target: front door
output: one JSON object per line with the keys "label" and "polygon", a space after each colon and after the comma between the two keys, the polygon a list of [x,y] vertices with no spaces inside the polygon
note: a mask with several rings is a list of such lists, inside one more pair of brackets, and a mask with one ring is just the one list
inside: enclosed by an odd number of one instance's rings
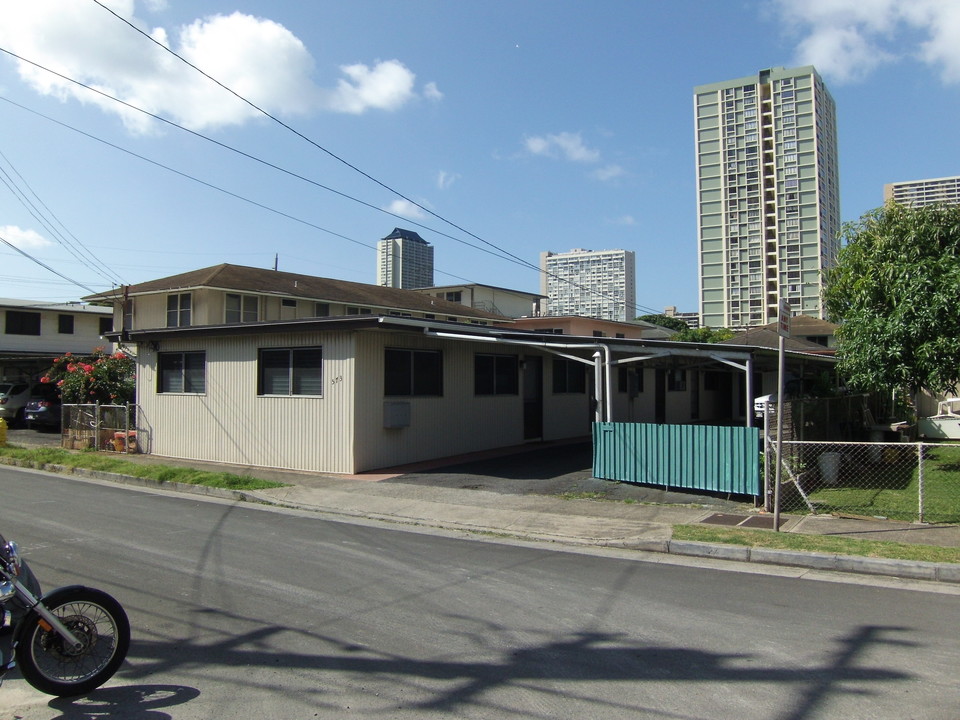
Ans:
{"label": "front door", "polygon": [[531,440],[543,439],[543,365],[542,358],[538,356],[526,356],[522,362],[524,440]]}

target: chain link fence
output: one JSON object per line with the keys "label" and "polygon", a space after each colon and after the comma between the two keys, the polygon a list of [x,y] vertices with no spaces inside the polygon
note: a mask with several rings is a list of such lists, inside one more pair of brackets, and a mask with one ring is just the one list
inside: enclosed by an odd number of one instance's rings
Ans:
{"label": "chain link fence", "polygon": [[[780,508],[785,512],[868,516],[915,522],[944,523],[960,523],[960,444],[902,443],[839,443],[804,441],[784,441],[781,471]],[[765,488],[772,488],[775,481],[776,445],[772,442],[768,447],[765,465]]]}
{"label": "chain link fence", "polygon": [[64,448],[128,453],[139,452],[136,424],[138,405],[64,404],[62,408],[61,444]]}

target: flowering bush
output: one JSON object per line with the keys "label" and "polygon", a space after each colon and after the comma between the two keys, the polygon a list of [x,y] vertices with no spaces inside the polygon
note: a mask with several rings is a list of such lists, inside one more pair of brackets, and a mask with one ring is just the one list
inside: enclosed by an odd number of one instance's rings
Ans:
{"label": "flowering bush", "polygon": [[106,404],[126,404],[134,398],[134,360],[121,351],[107,355],[102,348],[97,348],[91,356],[80,358],[68,353],[61,357],[55,359],[53,365],[40,380],[43,383],[55,383],[64,403],[87,404],[97,403]]}

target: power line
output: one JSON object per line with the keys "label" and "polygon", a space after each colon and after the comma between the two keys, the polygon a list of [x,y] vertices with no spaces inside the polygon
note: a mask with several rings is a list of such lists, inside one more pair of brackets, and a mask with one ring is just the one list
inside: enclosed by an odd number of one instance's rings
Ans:
{"label": "power line", "polygon": [[[173,121],[139,107],[82,82],[47,67],[35,61],[26,58],[8,49],[0,47],[0,51],[20,61],[24,62],[53,75],[112,101],[118,104],[145,115],[169,126],[180,130],[234,153],[277,171],[354,202],[366,207],[401,220],[406,224],[410,224],[480,251],[522,266],[535,270],[539,273],[553,278],[594,295],[616,300],[613,296],[609,296],[602,292],[598,292],[569,279],[558,276],[514,255],[483,239],[478,237],[447,220],[403,195],[397,192],[358,169],[358,172],[396,195],[422,209],[431,215],[473,237],[497,250],[501,255],[494,252],[447,233],[428,226],[415,220],[410,219],[384,209],[340,191],[275,164],[198,132],[185,127]],[[339,160],[339,158],[293,129],[264,112],[267,117],[273,118],[277,122],[325,152]],[[633,309],[646,309],[654,314],[655,310],[634,304]],[[262,206],[266,209],[283,215],[284,213]],[[18,104],[4,98],[0,98],[20,107]],[[146,158],[142,158],[149,162],[160,165]],[[348,238],[343,238],[353,242],[361,243]],[[174,173],[183,174],[178,171],[170,169]],[[349,167],[353,166],[341,160]],[[126,21],[120,18],[124,23],[130,25]],[[212,82],[220,83],[211,78]],[[209,186],[218,189],[215,185]],[[251,107],[257,107],[251,103]],[[300,223],[305,221],[296,220]],[[197,180],[203,184],[207,183]],[[191,64],[184,60],[189,65]]]}
{"label": "power line", "polygon": [[[52,123],[142,161],[223,194],[298,223],[346,241],[376,251],[376,247],[368,243],[355,239],[269,206],[216,185],[142,155],[39,112],[26,107],[1,95],[0,100]],[[473,281],[442,270],[436,270],[442,273],[469,282]],[[400,216],[388,213],[399,219],[405,219]],[[483,248],[477,248],[487,253]]]}
{"label": "power line", "polygon": [[97,292],[88,286],[73,279],[63,274],[24,251],[0,235],[0,241],[28,259],[52,273],[73,284],[88,291],[89,293],[93,294]]}
{"label": "power line", "polygon": [[[12,163],[9,158],[0,151],[0,156],[41,207],[38,207],[19,186],[16,181],[4,168],[0,166],[0,180],[27,210],[57,241],[65,249],[75,258],[89,269],[112,284],[123,284],[122,280],[115,274],[74,236],[42,200]],[[71,243],[53,224],[58,224],[75,242]],[[43,211],[53,220],[48,220]],[[83,257],[85,252],[88,257]]]}
{"label": "power line", "polygon": [[[616,300],[616,298],[581,286],[571,280],[557,276],[517,256],[440,215],[351,163],[285,122],[212,76],[188,60],[105,5],[99,0],[91,0],[96,4],[165,52],[170,54],[256,111],[335,160],[366,178],[382,188],[413,205],[431,216],[490,247],[505,256],[524,266],[546,275],[551,276],[560,281],[570,283],[579,289],[609,299]],[[634,304],[634,310],[643,309],[654,311]]]}

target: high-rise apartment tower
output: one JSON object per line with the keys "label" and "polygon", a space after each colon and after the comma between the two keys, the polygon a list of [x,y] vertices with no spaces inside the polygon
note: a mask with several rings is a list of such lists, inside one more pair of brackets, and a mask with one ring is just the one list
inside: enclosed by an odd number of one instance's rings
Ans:
{"label": "high-rise apartment tower", "polygon": [[415,232],[395,227],[392,233],[378,241],[378,261],[377,284],[381,286],[408,289],[420,288],[434,286],[434,248]]}
{"label": "high-rise apartment tower", "polygon": [[633,320],[636,314],[635,265],[635,252],[623,250],[594,251],[581,249],[574,249],[567,253],[541,252],[541,294],[547,296],[547,315],[558,316],[571,315],[621,321]]}
{"label": "high-rise apartment tower", "polygon": [[777,68],[762,70],[756,75],[694,88],[698,209],[699,281],[701,325],[713,327],[743,328],[777,321],[780,298],[788,298],[795,313],[823,318],[821,295],[825,270],[834,264],[839,246],[840,214],[835,103],[813,66],[789,69]]}
{"label": "high-rise apartment tower", "polygon": [[884,203],[892,201],[900,204],[915,207],[944,203],[953,205],[960,204],[960,177],[946,177],[941,178],[892,183],[884,185]]}

